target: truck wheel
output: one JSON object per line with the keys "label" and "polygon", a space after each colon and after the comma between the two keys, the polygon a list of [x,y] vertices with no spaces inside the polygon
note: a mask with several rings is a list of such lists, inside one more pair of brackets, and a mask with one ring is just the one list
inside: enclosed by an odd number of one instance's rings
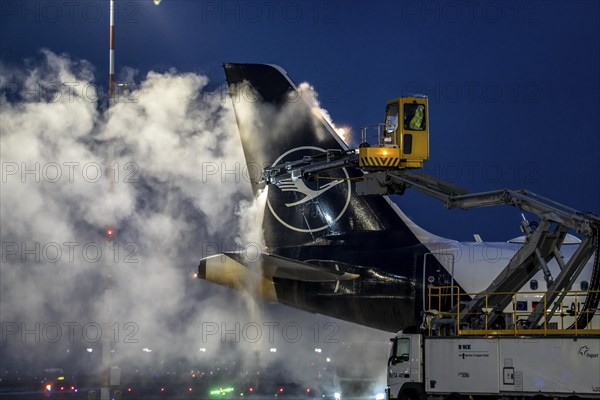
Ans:
{"label": "truck wheel", "polygon": [[404,391],[401,390],[398,394],[397,399],[398,400],[410,400],[409,398]]}
{"label": "truck wheel", "polygon": [[407,389],[409,390],[403,390],[400,392],[397,400],[420,400],[420,397],[416,390],[412,389]]}

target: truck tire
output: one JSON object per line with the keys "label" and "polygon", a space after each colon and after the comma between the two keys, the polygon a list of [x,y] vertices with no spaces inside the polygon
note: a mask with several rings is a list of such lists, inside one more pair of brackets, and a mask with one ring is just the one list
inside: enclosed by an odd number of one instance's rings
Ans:
{"label": "truck tire", "polygon": [[398,395],[398,400],[427,400],[425,393],[424,388],[422,384],[408,383],[403,386]]}
{"label": "truck tire", "polygon": [[397,400],[420,400],[419,394],[414,390],[401,390],[398,395],[398,396]]}

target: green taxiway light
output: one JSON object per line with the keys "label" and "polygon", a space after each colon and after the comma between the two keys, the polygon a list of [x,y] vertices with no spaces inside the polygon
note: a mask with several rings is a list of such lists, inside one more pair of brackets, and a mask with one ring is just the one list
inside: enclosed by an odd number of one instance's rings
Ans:
{"label": "green taxiway light", "polygon": [[226,394],[234,391],[234,388],[232,387],[227,387],[225,388],[214,389],[209,392],[209,394],[212,396],[217,396]]}

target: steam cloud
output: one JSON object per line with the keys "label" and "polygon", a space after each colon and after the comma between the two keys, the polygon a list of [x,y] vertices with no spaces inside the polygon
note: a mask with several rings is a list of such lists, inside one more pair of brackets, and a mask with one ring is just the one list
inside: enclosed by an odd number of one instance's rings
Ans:
{"label": "steam cloud", "polygon": [[[164,73],[150,72],[108,111],[99,106],[100,91],[94,86],[94,67],[88,63],[43,49],[42,60],[28,62],[26,68],[1,67],[0,76],[2,90],[0,120],[2,175],[1,206],[2,265],[0,270],[2,350],[14,362],[54,368],[66,359],[84,369],[98,366],[100,344],[94,329],[105,326],[103,295],[106,284],[106,266],[111,264],[111,334],[116,340],[113,364],[138,363],[159,368],[172,360],[224,359],[232,351],[241,369],[255,365],[257,354],[266,354],[260,363],[267,364],[289,356],[280,346],[293,350],[296,365],[305,365],[298,358],[314,347],[323,347],[323,355],[335,352],[322,339],[335,329],[334,346],[367,334],[374,338],[378,332],[349,324],[330,320],[281,307],[249,304],[246,297],[192,277],[201,257],[261,240],[259,232],[249,230],[261,226],[261,213],[253,202],[232,107],[219,91],[207,91],[208,79],[201,75],[171,71]],[[292,330],[281,332],[285,325],[302,328],[300,337]],[[113,241],[107,243],[105,231],[114,228]],[[269,353],[269,348],[280,348],[277,354]],[[231,332],[223,337],[224,326]],[[262,336],[256,341],[258,327]]]}
{"label": "steam cloud", "polygon": [[351,131],[349,127],[336,126],[327,110],[322,108],[318,99],[318,94],[313,86],[306,82],[302,82],[298,88],[304,99],[305,99],[312,105],[315,112],[321,114],[325,119],[331,126],[337,135],[347,144],[349,144],[351,139],[350,137]]}

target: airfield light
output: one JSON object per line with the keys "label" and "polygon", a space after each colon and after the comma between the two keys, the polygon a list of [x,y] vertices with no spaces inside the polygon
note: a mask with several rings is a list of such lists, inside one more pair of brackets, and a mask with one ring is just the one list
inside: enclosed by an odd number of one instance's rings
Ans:
{"label": "airfield light", "polygon": [[60,376],[56,379],[60,381],[61,381],[65,379],[64,376]]}
{"label": "airfield light", "polygon": [[47,384],[46,386],[46,390],[49,391],[51,391],[52,387],[50,384]]}
{"label": "airfield light", "polygon": [[234,388],[232,387],[228,387],[222,388],[221,386],[221,388],[210,390],[209,395],[212,396],[221,396],[225,395],[234,391]]}
{"label": "airfield light", "polygon": [[315,352],[317,353],[321,353],[322,351],[322,349],[320,348],[315,348]]}
{"label": "airfield light", "polygon": [[280,393],[283,393],[284,392],[284,388],[282,386],[279,390]]}
{"label": "airfield light", "polygon": [[161,2],[162,0],[153,0],[154,3],[157,7]]}

